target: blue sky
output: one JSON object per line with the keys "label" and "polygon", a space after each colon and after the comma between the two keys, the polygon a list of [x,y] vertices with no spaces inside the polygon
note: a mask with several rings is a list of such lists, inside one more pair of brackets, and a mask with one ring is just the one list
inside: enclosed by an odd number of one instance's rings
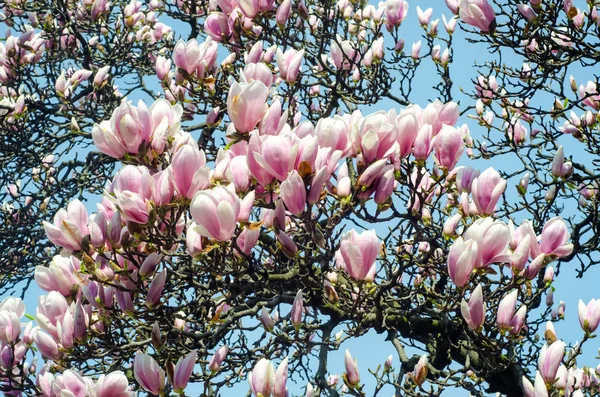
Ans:
{"label": "blue sky", "polygon": [[[583,280],[575,278],[574,272],[569,271],[569,264],[563,264],[560,276],[554,284],[556,288],[555,301],[564,300],[567,308],[565,321],[555,324],[558,336],[567,342],[575,342],[583,336],[577,318],[577,304],[579,297],[586,302],[591,299],[600,297],[595,284],[600,272],[597,268],[588,272]],[[399,361],[391,345],[383,341],[386,335],[378,335],[371,333],[347,343],[339,351],[331,353],[329,372],[341,374],[344,370],[343,357],[345,348],[349,348],[353,356],[358,358],[363,381],[367,386],[366,390],[372,390],[372,379],[367,370],[383,364],[388,355],[393,354],[396,365]],[[453,54],[454,62],[451,68],[451,76],[455,83],[453,90],[456,99],[461,101],[462,108],[473,101],[460,93],[461,86],[468,92],[472,90],[471,79],[477,76],[473,64],[484,60],[487,53],[485,46],[469,44],[464,39],[465,35],[458,26],[454,37]],[[425,60],[423,65],[418,69],[415,87],[410,98],[411,102],[423,107],[438,94],[431,85],[439,81],[430,77],[436,72],[431,60]],[[421,37],[424,31],[418,26],[416,15],[416,2],[411,2],[408,16],[401,29],[402,36],[406,42],[405,51],[410,51],[411,44],[419,39],[423,41],[422,54],[428,51],[425,40]],[[448,19],[452,15],[440,0],[436,5],[432,19],[440,19],[439,31],[441,35],[446,35],[441,18],[443,13]],[[460,164],[470,163],[482,170],[490,166],[501,168],[508,166],[503,160],[481,161],[471,162],[465,159]],[[31,288],[27,296],[26,302],[29,314],[34,314],[40,292],[37,288]],[[570,136],[560,141],[565,147],[566,155],[579,155],[578,147]],[[363,113],[378,110],[388,110],[392,107],[399,108],[396,104],[390,101],[383,101],[374,106],[363,109]],[[579,365],[595,365],[593,346],[589,344],[586,355],[579,361]],[[460,121],[467,123],[474,138],[478,138],[481,133],[480,127],[470,119],[464,118]],[[238,395],[247,391],[246,382],[222,394],[225,396]],[[583,83],[593,76],[590,72],[575,69],[578,82]],[[469,394],[462,390],[447,390],[442,396],[449,397],[465,396]],[[175,35],[187,37],[187,27],[174,25]],[[292,394],[298,394],[304,387],[304,383],[296,385],[289,385]],[[509,197],[516,197],[514,186],[517,181],[513,181],[508,184]],[[503,61],[520,65],[519,60],[514,57],[508,57]],[[90,213],[96,211],[93,199],[88,206]],[[578,209],[566,207],[564,216]],[[283,315],[288,314],[289,308],[281,310]],[[381,395],[392,395],[391,389],[388,394],[384,391]],[[427,5],[435,2],[418,2]],[[129,98],[136,102],[138,97]],[[195,389],[190,389],[191,396]],[[416,353],[409,349],[409,353]]]}

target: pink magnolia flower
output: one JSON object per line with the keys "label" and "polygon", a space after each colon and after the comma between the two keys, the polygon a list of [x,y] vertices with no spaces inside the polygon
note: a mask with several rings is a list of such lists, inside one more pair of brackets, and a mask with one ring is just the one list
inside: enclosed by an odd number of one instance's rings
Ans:
{"label": "pink magnolia flower", "polygon": [[544,254],[540,254],[539,256],[534,258],[529,264],[524,273],[525,277],[532,280],[537,276],[542,267],[547,264],[547,256]]}
{"label": "pink magnolia flower", "polygon": [[527,308],[525,305],[521,306],[519,310],[515,313],[518,295],[518,290],[515,289],[503,298],[500,303],[497,312],[497,317],[496,322],[499,327],[504,330],[508,330],[513,334],[518,334],[523,326],[525,320]]}
{"label": "pink magnolia flower", "polygon": [[[326,158],[331,151],[330,149],[323,149],[319,150],[317,137],[311,134],[302,137],[298,142],[298,155],[294,167],[296,170],[300,170],[301,166],[308,166],[308,171],[310,172],[314,171],[317,166],[317,157],[320,161],[319,166],[327,163]],[[294,130],[290,135],[294,134],[298,130]]]}
{"label": "pink magnolia flower", "polygon": [[209,186],[210,182],[209,177],[209,169],[206,165],[206,159],[203,151],[198,149],[194,144],[185,144],[180,147],[172,158],[169,168],[173,183],[180,195],[188,199],[193,198],[196,192]]}
{"label": "pink magnolia flower", "polygon": [[413,144],[413,154],[416,160],[426,160],[429,156],[433,148],[432,142],[433,138],[432,127],[430,124],[424,124],[419,130]]}
{"label": "pink magnolia flower", "polygon": [[198,192],[193,198],[190,206],[190,210],[192,217],[197,224],[197,232],[201,235],[219,241],[225,241],[230,240],[234,233],[241,207],[241,203],[234,190],[234,186],[230,184],[227,188],[222,186],[218,186],[212,189]]}
{"label": "pink magnolia flower", "polygon": [[339,150],[345,153],[349,149],[350,141],[348,126],[345,120],[339,116],[336,116],[332,118],[331,117],[319,119],[319,120],[315,129],[315,134],[320,147],[327,147],[332,149],[330,150]]}
{"label": "pink magnolia flower", "polygon": [[477,242],[478,250],[478,257],[475,266],[479,268],[483,268],[493,263],[509,262],[511,258],[507,251],[511,236],[510,229],[503,221],[495,220],[491,217],[485,218],[481,218],[474,222],[466,231],[463,236],[466,240],[473,240]]}
{"label": "pink magnolia flower", "polygon": [[454,17],[447,19],[445,15],[442,15],[442,19],[444,24],[444,26],[448,34],[453,34],[455,30],[457,22],[458,22],[458,18]]}
{"label": "pink magnolia flower", "polygon": [[346,373],[345,371],[344,377],[350,387],[355,387],[359,385],[360,381],[360,375],[358,367],[357,359],[355,358],[353,359],[349,351],[350,350],[346,350],[344,359],[345,367]]}
{"label": "pink magnolia flower", "polygon": [[306,188],[302,179],[297,171],[293,170],[285,181],[281,183],[280,192],[281,196],[286,207],[292,214],[299,215],[304,211],[306,204]]}
{"label": "pink magnolia flower", "polygon": [[[173,50],[173,59],[176,66],[182,69],[190,75],[195,72],[200,56],[200,48],[196,39],[192,39],[186,42],[179,40],[176,44]],[[164,70],[160,73],[165,76],[167,75]],[[166,65],[166,60],[162,62],[164,68]],[[157,58],[157,69],[159,63]]]}
{"label": "pink magnolia flower", "polygon": [[473,240],[464,241],[462,237],[458,237],[451,247],[448,256],[448,269],[449,275],[455,285],[459,287],[463,287],[468,282],[470,275],[474,268],[479,255],[478,252],[478,244]]}
{"label": "pink magnolia flower", "polygon": [[90,11],[90,16],[92,20],[93,21],[94,21],[98,20],[99,16],[106,11],[109,5],[108,0],[94,0]]}
{"label": "pink magnolia flower", "polygon": [[254,18],[259,12],[260,10],[260,0],[241,0],[238,2],[238,6],[241,11],[244,15],[246,17],[250,19]]}
{"label": "pink magnolia flower", "polygon": [[204,28],[207,33],[211,38],[217,42],[228,41],[231,35],[231,30],[229,18],[224,13],[220,12],[213,12],[208,15],[205,21]]}
{"label": "pink magnolia flower", "polygon": [[389,355],[386,360],[384,364],[384,368],[389,369],[387,370],[391,369],[393,361],[393,355]]}
{"label": "pink magnolia flower", "polygon": [[444,224],[443,228],[443,232],[444,236],[450,237],[455,235],[456,234],[456,230],[461,222],[463,217],[462,214],[458,213],[451,216],[453,217],[448,218]]}
{"label": "pink magnolia flower", "polygon": [[250,172],[248,167],[247,158],[244,154],[240,156],[235,156],[229,163],[227,169],[225,173],[226,179],[234,184],[236,191],[241,192],[247,191],[250,186],[251,179]]}
{"label": "pink magnolia flower", "polygon": [[107,233],[107,229],[108,223],[103,213],[99,212],[90,216],[88,225],[90,233],[90,242],[94,247],[99,248],[103,247],[106,243]]}
{"label": "pink magnolia flower", "polygon": [[543,281],[547,283],[551,283],[554,279],[554,270],[552,266],[548,266],[545,271],[543,279]]}
{"label": "pink magnolia flower", "polygon": [[530,173],[528,172],[523,175],[524,176],[520,179],[519,183],[518,187],[517,187],[520,194],[523,195],[526,193],[529,185],[530,179]]}
{"label": "pink magnolia flower", "polygon": [[291,0],[285,0],[281,2],[281,4],[277,7],[276,16],[276,20],[278,24],[279,25],[284,26],[287,22],[288,21],[291,14],[291,8],[292,4]]}
{"label": "pink magnolia flower", "polygon": [[506,188],[506,180],[504,180],[496,170],[490,167],[484,171],[473,181],[471,189],[474,203],[481,214],[491,214],[495,211],[496,205],[502,194]]}
{"label": "pink magnolia flower", "polygon": [[236,243],[239,248],[244,254],[249,255],[252,250],[256,245],[260,236],[260,229],[253,230],[248,228],[244,228],[237,238]]}
{"label": "pink magnolia flower", "polygon": [[559,257],[564,257],[570,255],[573,250],[573,244],[568,242],[570,238],[570,234],[564,221],[561,217],[555,217],[548,221],[544,226],[541,236],[541,241],[539,246],[541,253],[548,255]]}
{"label": "pink magnolia flower", "polygon": [[462,315],[470,329],[476,330],[482,327],[485,321],[486,307],[483,298],[483,294],[481,286],[479,284],[471,294],[468,303],[463,299],[461,303],[461,311]]}
{"label": "pink magnolia flower", "polygon": [[395,170],[390,166],[382,175],[379,179],[376,189],[374,199],[375,203],[380,204],[386,203],[393,193],[396,184],[395,175]]}
{"label": "pink magnolia flower", "polygon": [[180,357],[175,367],[172,381],[172,385],[175,392],[180,393],[186,388],[191,375],[193,371],[197,354],[196,349],[184,356]]}
{"label": "pink magnolia flower", "polygon": [[237,131],[243,133],[251,132],[261,120],[267,109],[266,101],[268,96],[268,89],[262,81],[255,80],[249,83],[244,83],[240,84],[235,81],[230,88],[227,100],[227,107],[229,116]]}
{"label": "pink magnolia flower", "polygon": [[158,305],[163,290],[166,282],[167,274],[167,269],[165,269],[156,275],[155,276],[152,281],[148,287],[148,291],[146,299],[146,304],[151,307]]}
{"label": "pink magnolia flower", "polygon": [[146,391],[156,395],[162,394],[165,384],[165,372],[161,369],[156,361],[152,357],[145,353],[138,353],[134,360],[134,376],[139,385]]}
{"label": "pink magnolia flower", "polygon": [[445,0],[445,2],[450,11],[454,14],[458,14],[459,10],[459,6],[460,0]]}
{"label": "pink magnolia flower", "polygon": [[301,326],[304,308],[303,303],[303,295],[302,290],[299,290],[296,295],[292,305],[292,309],[290,315],[290,320],[295,329],[299,330]]}
{"label": "pink magnolia flower", "polygon": [[81,70],[76,70],[71,76],[69,79],[69,82],[73,88],[77,86],[79,84],[86,80],[92,75],[92,71],[91,70],[83,69],[79,69]]}
{"label": "pink magnolia flower", "polygon": [[57,212],[54,218],[54,225],[44,221],[43,226],[48,239],[54,244],[73,251],[77,251],[82,248],[81,244],[85,236],[89,234],[88,221],[88,216],[86,208],[79,200],[75,199],[68,204],[67,210],[61,209]]}
{"label": "pink magnolia flower", "polygon": [[270,396],[275,382],[275,372],[272,363],[268,360],[262,357],[256,364],[248,377],[251,391],[255,397],[261,396]]}
{"label": "pink magnolia flower", "polygon": [[600,323],[600,300],[591,299],[588,304],[584,304],[582,300],[579,300],[578,309],[578,316],[580,324],[583,330],[589,333],[595,332],[598,327]]}
{"label": "pink magnolia flower", "polygon": [[[255,80],[261,81],[268,89],[273,83],[273,74],[268,66],[264,63],[248,63],[245,67],[242,74],[247,83],[249,83]],[[278,100],[273,103],[279,103],[279,109],[281,108],[281,104]]]}
{"label": "pink magnolia flower", "polygon": [[536,372],[536,376],[534,386],[533,397],[547,397],[549,396],[546,384],[543,377],[541,376],[540,371]]}
{"label": "pink magnolia flower", "polygon": [[512,268],[517,272],[521,272],[525,267],[530,256],[531,246],[531,237],[526,234],[521,240],[517,246],[513,251],[510,261]]}
{"label": "pink magnolia flower", "polygon": [[33,338],[35,345],[43,357],[53,360],[57,360],[64,354],[59,350],[59,346],[52,336],[45,332],[39,330],[34,334]]}
{"label": "pink magnolia flower", "polygon": [[[595,82],[589,80],[586,85],[579,85],[578,92],[579,98],[583,100],[582,102],[588,106],[589,106],[596,110],[600,109],[600,96],[598,93],[598,88]],[[577,125],[579,123],[572,123]],[[565,45],[568,43],[564,43]]]}
{"label": "pink magnolia flower", "polygon": [[[529,254],[530,258],[534,258],[538,257],[541,253],[538,242],[538,238],[531,224],[528,220],[524,220],[518,228],[512,232],[512,237],[510,242],[509,247],[515,252],[525,239],[529,239]],[[511,225],[512,228],[512,222]]]}
{"label": "pink magnolia flower", "polygon": [[535,393],[534,386],[529,380],[527,377],[523,376],[522,379],[522,388],[525,395],[525,397],[535,397]]}
{"label": "pink magnolia flower", "polygon": [[429,370],[427,366],[428,362],[428,358],[426,354],[423,354],[420,358],[415,367],[413,371],[410,375],[415,384],[419,386],[423,384],[428,374]]}
{"label": "pink magnolia flower", "polygon": [[67,369],[63,374],[57,376],[52,383],[51,387],[53,395],[58,396],[70,396],[83,397],[90,394],[87,394],[94,389],[91,379],[82,376],[76,372]]}
{"label": "pink magnolia flower", "polygon": [[523,327],[525,326],[525,324],[527,313],[527,307],[526,305],[522,305],[517,311],[514,316],[511,322],[510,334],[514,335],[518,335]]}
{"label": "pink magnolia flower", "polygon": [[173,62],[169,59],[168,59],[163,56],[158,56],[155,63],[155,68],[156,74],[159,79],[161,81],[166,79],[168,75],[171,68],[171,63]]}
{"label": "pink magnolia flower", "polygon": [[286,180],[288,174],[295,166],[299,151],[299,144],[296,137],[290,134],[273,136],[272,135],[261,137],[254,133],[249,142],[247,161],[250,171],[257,180],[262,184],[268,184],[275,178],[280,181]]}
{"label": "pink magnolia flower", "polygon": [[387,23],[393,27],[399,26],[406,17],[409,6],[407,1],[401,0],[387,0],[385,3],[385,12]]}
{"label": "pink magnolia flower", "polygon": [[346,163],[343,163],[338,172],[338,181],[336,189],[336,193],[337,197],[342,199],[350,196],[352,191],[351,179],[348,174],[348,171]]}
{"label": "pink magnolia flower", "polygon": [[107,375],[101,375],[96,383],[95,387],[96,397],[131,397],[135,396],[135,392],[133,392],[129,386],[127,378],[123,372],[119,371],[115,371]]}
{"label": "pink magnolia flower", "polygon": [[395,115],[392,121],[385,112],[376,112],[364,118],[358,130],[358,133],[352,136],[352,142],[353,146],[357,152],[361,152],[364,160],[368,165],[378,160],[387,158],[394,152],[397,147],[397,130],[395,124]]}
{"label": "pink magnolia flower", "polygon": [[215,3],[221,10],[223,12],[228,15],[232,13],[232,11],[236,8],[238,4],[238,0],[216,0]]}
{"label": "pink magnolia flower", "polygon": [[118,203],[124,218],[128,221],[140,224],[144,224],[148,223],[151,206],[150,200],[142,197],[138,194],[130,191],[123,191],[115,201]]}
{"label": "pink magnolia flower", "polygon": [[198,231],[198,225],[192,221],[188,226],[186,232],[186,251],[190,256],[195,257],[199,255],[203,252],[201,236]]}
{"label": "pink magnolia flower", "polygon": [[433,12],[433,8],[429,8],[424,11],[418,6],[417,7],[417,14],[419,22],[422,26],[426,26],[428,25]]}
{"label": "pink magnolia flower", "polygon": [[560,301],[556,312],[558,318],[563,318],[566,310],[566,304],[564,301]]}
{"label": "pink magnolia flower", "polygon": [[263,325],[268,331],[272,331],[274,327],[274,322],[268,311],[266,307],[261,308],[260,320]]}
{"label": "pink magnolia flower", "polygon": [[396,119],[397,139],[400,151],[400,157],[405,158],[412,152],[412,148],[420,129],[418,120],[414,110],[409,107],[404,110]]}
{"label": "pink magnolia flower", "polygon": [[77,282],[77,281],[73,273],[75,269],[73,267],[68,257],[58,255],[53,257],[49,267],[40,266],[36,266],[34,276],[35,280],[39,287],[48,292],[53,291],[57,291],[64,296],[71,296],[71,289]]}
{"label": "pink magnolia flower", "polygon": [[169,137],[179,130],[179,122],[184,109],[179,105],[172,105],[164,99],[158,99],[149,108],[140,100],[136,108],[129,102],[123,101],[113,113],[110,120],[93,126],[92,135],[96,147],[102,152],[112,157],[120,159],[127,153],[138,154],[142,146],[150,144],[152,148],[157,154],[161,154],[164,150]]}
{"label": "pink magnolia flower", "polygon": [[307,203],[314,204],[321,199],[321,194],[323,190],[323,186],[327,183],[331,176],[331,171],[325,166],[317,170],[315,174],[310,183],[310,187],[309,191],[307,195]]}
{"label": "pink magnolia flower", "polygon": [[287,397],[287,391],[286,384],[288,376],[288,357],[286,357],[280,364],[275,374],[275,379],[273,387],[273,397]]}
{"label": "pink magnolia flower", "polygon": [[460,0],[459,13],[460,18],[466,23],[478,28],[484,33],[493,32],[495,29],[495,13],[492,7],[487,0]]}
{"label": "pink magnolia flower", "polygon": [[7,344],[10,344],[14,342],[19,338],[21,332],[21,328],[20,319],[22,317],[13,311],[7,310],[0,310],[0,341],[1,341]]}
{"label": "pink magnolia flower", "polygon": [[284,54],[281,50],[277,49],[276,56],[277,63],[279,68],[279,72],[283,80],[289,83],[294,83],[297,79],[300,71],[303,58],[305,53],[304,49],[297,51],[293,48],[289,48]]}
{"label": "pink magnolia flower", "polygon": [[420,40],[412,44],[411,51],[411,57],[415,60],[417,60],[419,57],[420,50],[421,50],[422,43]]}
{"label": "pink magnolia flower", "polygon": [[531,20],[537,17],[535,11],[530,5],[526,4],[517,4],[517,7],[519,11],[527,20]]}
{"label": "pink magnolia flower", "polygon": [[155,188],[153,192],[152,198],[156,206],[167,205],[171,202],[175,193],[175,188],[172,175],[169,171],[169,167],[168,169],[155,173],[152,177]]}
{"label": "pink magnolia flower", "polygon": [[513,117],[510,122],[505,124],[507,130],[508,136],[512,138],[514,142],[518,145],[524,143],[527,137],[527,129],[523,123],[521,118]]}
{"label": "pink magnolia flower", "polygon": [[459,192],[471,192],[473,182],[480,174],[479,170],[477,170],[470,166],[461,166],[455,168],[456,172],[456,186]]}
{"label": "pink magnolia flower", "polygon": [[346,70],[351,69],[354,64],[356,64],[358,56],[359,55],[352,42],[348,40],[344,40],[338,35],[336,39],[331,41],[331,60],[334,66],[338,69],[344,69]]}
{"label": "pink magnolia flower", "polygon": [[94,125],[92,132],[95,144],[100,151],[116,158],[120,158],[126,153],[138,153],[142,143],[146,143],[150,141],[151,129],[150,120],[147,116],[147,110],[141,101],[140,105],[142,112],[124,100],[119,107],[113,113],[110,122],[104,121],[98,125]]}
{"label": "pink magnolia flower", "polygon": [[88,331],[89,325],[89,316],[87,310],[86,310],[88,306],[83,306],[81,299],[78,299],[75,304],[75,309],[73,315],[73,336],[76,340],[81,341],[86,335]]}
{"label": "pink magnolia flower", "polygon": [[266,62],[271,62],[264,59],[263,41],[258,39],[254,44],[249,51],[244,51],[244,60],[246,64],[260,63],[262,59]]}
{"label": "pink magnolia flower", "polygon": [[460,130],[450,126],[444,125],[436,137],[435,142],[435,153],[438,164],[448,170],[452,170],[460,158],[465,148],[465,144],[461,135]]}
{"label": "pink magnolia flower", "polygon": [[563,359],[565,352],[565,343],[559,340],[553,342],[550,346],[546,345],[543,346],[538,359],[538,367],[540,374],[546,382],[553,383],[556,378],[558,369]]}
{"label": "pink magnolia flower", "polygon": [[141,166],[127,165],[120,170],[110,186],[109,191],[117,197],[127,191],[135,194],[143,198],[151,198],[153,195],[154,181],[147,167]]}
{"label": "pink magnolia flower", "polygon": [[[203,43],[199,44],[193,39],[185,43],[181,40],[175,45],[173,58],[178,72],[177,78],[180,78],[179,71],[183,70],[192,77],[194,76],[198,79],[202,79],[210,75],[216,68],[218,45],[211,37],[207,37]],[[159,63],[157,58],[157,75],[161,76],[158,74],[159,64],[161,67],[161,74],[167,75],[170,68],[170,60]]]}
{"label": "pink magnolia flower", "polygon": [[209,370],[213,373],[215,373],[219,371],[224,360],[225,359],[228,352],[228,347],[229,346],[225,345],[223,346],[217,350],[211,359],[208,366]]}
{"label": "pink magnolia flower", "polygon": [[337,261],[351,277],[357,280],[363,280],[373,282],[376,270],[375,262],[379,251],[380,243],[375,231],[374,230],[364,231],[359,235],[355,230],[351,230],[342,237],[339,250],[336,254]]}
{"label": "pink magnolia flower", "polygon": [[96,87],[100,87],[107,79],[109,75],[110,68],[110,64],[101,68],[97,71],[93,81],[93,85]]}
{"label": "pink magnolia flower", "polygon": [[564,162],[564,151],[563,146],[560,146],[555,155],[552,162],[551,167],[551,171],[552,175],[558,178],[567,177],[572,171],[572,162]]}
{"label": "pink magnolia flower", "polygon": [[256,191],[251,191],[246,194],[240,203],[240,211],[238,215],[238,222],[247,223],[249,220],[256,196]]}

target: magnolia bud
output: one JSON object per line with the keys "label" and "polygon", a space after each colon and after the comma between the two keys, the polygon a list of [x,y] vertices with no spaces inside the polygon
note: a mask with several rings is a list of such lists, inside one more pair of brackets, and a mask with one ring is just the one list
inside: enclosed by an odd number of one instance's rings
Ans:
{"label": "magnolia bud", "polygon": [[550,289],[548,289],[546,297],[546,304],[548,307],[552,306],[554,302],[553,297],[553,291],[550,287]]}
{"label": "magnolia bud", "polygon": [[293,302],[290,318],[293,325],[296,330],[299,330],[302,324],[302,319],[304,307],[303,306],[303,297],[302,290],[299,290]]}
{"label": "magnolia bud", "polygon": [[353,388],[357,386],[360,382],[360,376],[358,368],[357,360],[352,358],[350,352],[346,349],[345,358],[345,367],[346,371],[344,377],[349,387]]}
{"label": "magnolia bud", "polygon": [[220,370],[222,363],[226,357],[228,351],[228,347],[229,346],[225,345],[218,350],[217,351],[211,359],[208,367],[211,372],[214,373],[218,372]]}
{"label": "magnolia bud", "polygon": [[386,369],[390,369],[392,365],[393,360],[393,356],[391,355],[390,354],[386,360],[384,365]]}
{"label": "magnolia bud", "polygon": [[260,319],[263,325],[268,331],[272,331],[274,327],[274,323],[273,320],[269,314],[268,310],[267,310],[264,306],[261,311]]}
{"label": "magnolia bud", "polygon": [[557,316],[562,319],[563,318],[564,318],[566,307],[566,305],[564,301],[560,301],[559,304],[557,311]]}
{"label": "magnolia bud", "polygon": [[151,336],[152,344],[157,350],[161,348],[163,343],[161,335],[160,327],[158,322],[154,322],[153,326],[152,327]]}

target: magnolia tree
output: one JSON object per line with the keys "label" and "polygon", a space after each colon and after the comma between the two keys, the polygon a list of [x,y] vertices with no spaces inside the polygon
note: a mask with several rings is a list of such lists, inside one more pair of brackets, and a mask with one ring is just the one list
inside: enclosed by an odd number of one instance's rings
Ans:
{"label": "magnolia tree", "polygon": [[[2,194],[0,340],[0,389],[7,396],[74,396],[119,397],[140,394],[226,396],[241,388],[253,396],[431,396],[457,388],[478,397],[493,392],[512,397],[595,396],[600,392],[600,369],[579,365],[600,323],[600,301],[581,302],[569,325],[578,329],[579,341],[562,340],[553,323],[564,319],[565,303],[553,303],[553,281],[561,270],[582,276],[600,262],[598,220],[600,143],[597,137],[600,96],[593,73],[600,58],[600,21],[596,5],[563,0],[450,0],[425,10],[401,0],[372,3],[360,0],[188,0],[137,2],[96,0],[2,1],[3,42],[0,46],[0,175],[7,188]],[[358,364],[362,350],[345,351],[344,373],[331,371],[331,354],[373,330],[391,353],[386,362],[371,370]],[[464,64],[453,68],[454,38],[460,32],[463,47],[488,50],[458,89],[453,80],[466,74]],[[22,298],[33,280],[43,292],[36,308],[26,308]],[[425,102],[413,103],[424,82],[438,93]],[[419,28],[420,41],[404,43]],[[428,66],[427,82],[415,77]],[[385,111],[369,111],[366,105],[377,105]]]}

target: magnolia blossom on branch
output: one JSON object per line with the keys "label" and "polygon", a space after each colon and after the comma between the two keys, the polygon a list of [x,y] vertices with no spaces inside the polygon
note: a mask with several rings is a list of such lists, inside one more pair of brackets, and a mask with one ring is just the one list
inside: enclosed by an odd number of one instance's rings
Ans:
{"label": "magnolia blossom on branch", "polygon": [[[368,395],[426,396],[459,387],[475,396],[494,391],[509,396],[595,396],[600,390],[599,371],[579,364],[600,324],[600,306],[595,299],[578,303],[580,342],[573,345],[555,331],[553,321],[570,321],[564,302],[554,305],[554,296],[565,296],[557,281],[566,270],[583,274],[598,263],[597,121],[600,102],[596,80],[579,84],[565,73],[571,64],[596,65],[599,18],[595,4],[584,10],[571,2],[518,4],[484,0],[446,0],[447,8],[423,8],[402,0],[379,2],[291,0],[236,0],[114,1],[97,0],[57,2],[9,1],[2,7],[7,39],[0,45],[0,172],[6,184],[0,215],[3,222],[0,289],[5,292],[32,279],[43,292],[34,308],[12,295],[0,301],[0,390],[7,395],[122,397],[144,392],[150,395],[227,395],[229,387],[240,384],[256,397]],[[351,346],[335,366],[332,354],[372,330],[393,353],[380,368],[366,368],[367,354]],[[494,50],[457,89],[455,31],[462,28],[473,51]],[[415,92],[434,84],[431,100],[415,103]],[[421,41],[405,43],[408,28],[422,33]],[[517,68],[504,61],[505,50],[518,60]],[[427,82],[417,80],[423,65],[429,65]]]}

